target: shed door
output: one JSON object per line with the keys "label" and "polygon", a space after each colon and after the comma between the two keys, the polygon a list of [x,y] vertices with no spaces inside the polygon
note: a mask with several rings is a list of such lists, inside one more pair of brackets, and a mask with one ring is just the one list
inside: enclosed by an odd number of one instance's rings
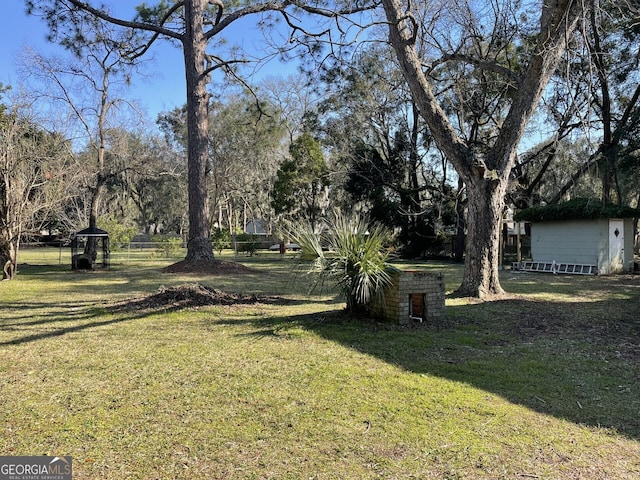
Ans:
{"label": "shed door", "polygon": [[624,271],[624,265],[623,261],[624,257],[624,221],[619,219],[611,219],[609,222],[609,255],[610,273],[618,273]]}

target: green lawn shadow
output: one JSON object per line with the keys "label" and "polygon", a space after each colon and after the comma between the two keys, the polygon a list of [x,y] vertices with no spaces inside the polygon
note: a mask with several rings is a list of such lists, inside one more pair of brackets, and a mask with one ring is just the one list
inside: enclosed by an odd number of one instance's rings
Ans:
{"label": "green lawn shadow", "polygon": [[[640,440],[640,288],[636,281],[629,287],[625,279],[576,279],[527,276],[537,282],[534,293],[547,294],[561,287],[550,288],[552,282],[568,284],[564,293],[554,300],[537,299],[530,289],[525,291],[521,279],[509,289],[524,296],[494,302],[455,304],[447,306],[445,319],[440,323],[403,327],[372,321],[354,320],[338,309],[324,314],[221,320],[233,323],[241,321],[252,327],[255,338],[273,335],[295,324],[326,339],[421,375],[431,375],[462,383],[497,395],[538,412],[594,428],[609,428],[632,439]],[[86,301],[76,304],[77,318],[69,318],[68,313],[73,305],[61,304],[46,317],[44,313],[32,321],[51,328],[46,331],[14,337],[3,345],[31,342],[95,327],[140,319],[147,314],[129,312],[104,320],[101,309]],[[114,283],[101,283],[102,274],[63,273],[59,268],[42,269],[33,267],[22,272],[37,276],[39,280],[59,284],[61,278],[86,280],[83,284],[101,289],[103,295],[124,294],[127,289],[140,290],[151,289],[152,282],[147,280],[147,271],[141,270],[123,276],[119,284],[117,271],[103,277]],[[4,302],[2,306],[11,311],[18,325],[28,326],[29,319],[20,313],[23,304]],[[225,279],[232,292],[257,279]],[[272,292],[277,282],[270,283],[267,274],[259,277],[260,287]],[[148,269],[149,274],[159,274],[153,267]],[[43,312],[51,304],[42,304]]]}
{"label": "green lawn shadow", "polygon": [[[341,310],[327,315],[255,320],[256,337],[274,334],[292,324],[297,324],[327,339],[417,374],[441,377],[495,394],[513,403],[521,405],[540,413],[595,428],[606,428],[633,439],[640,440],[640,387],[640,320],[633,313],[640,311],[640,298],[561,304],[516,299],[447,307],[447,319],[436,325],[415,325],[404,328],[387,324],[351,319]],[[608,318],[599,314],[588,316],[572,315],[576,312],[619,312]]]}

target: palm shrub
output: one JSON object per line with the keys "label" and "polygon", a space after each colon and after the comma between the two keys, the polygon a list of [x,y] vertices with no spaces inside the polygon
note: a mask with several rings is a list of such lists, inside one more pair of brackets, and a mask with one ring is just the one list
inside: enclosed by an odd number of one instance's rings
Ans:
{"label": "palm shrub", "polygon": [[391,284],[391,275],[397,270],[387,262],[391,251],[387,247],[391,237],[390,232],[379,224],[371,223],[359,216],[351,218],[339,213],[335,213],[332,220],[326,224],[326,229],[320,234],[315,233],[309,222],[301,222],[294,227],[291,235],[301,247],[301,258],[304,262],[307,273],[314,276],[313,286],[329,283],[338,290],[346,301],[347,309],[352,312],[369,308],[374,299],[382,300],[385,288]]}

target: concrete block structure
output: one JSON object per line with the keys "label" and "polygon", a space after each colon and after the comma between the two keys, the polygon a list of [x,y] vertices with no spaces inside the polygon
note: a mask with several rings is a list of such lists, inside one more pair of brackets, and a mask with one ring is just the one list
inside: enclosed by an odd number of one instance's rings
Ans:
{"label": "concrete block structure", "polygon": [[420,271],[401,271],[392,276],[392,285],[385,290],[384,300],[375,305],[374,309],[380,316],[389,321],[400,324],[406,324],[414,322],[435,321],[443,319],[445,315],[445,288],[444,275],[440,273],[431,273]]}

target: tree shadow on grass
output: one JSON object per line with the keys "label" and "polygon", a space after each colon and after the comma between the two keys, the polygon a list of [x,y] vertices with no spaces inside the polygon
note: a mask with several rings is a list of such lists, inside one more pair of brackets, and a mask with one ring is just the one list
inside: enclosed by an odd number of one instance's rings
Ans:
{"label": "tree shadow on grass", "polygon": [[[4,318],[0,318],[0,333],[7,334],[12,333],[15,337],[0,342],[0,346],[5,345],[16,345],[64,335],[92,328],[110,325],[143,318],[153,314],[215,306],[223,306],[235,308],[258,304],[269,305],[293,305],[307,302],[270,295],[250,295],[230,293],[198,284],[184,284],[174,287],[162,288],[154,294],[140,296],[109,304],[97,305],[91,302],[69,302],[43,303],[26,305],[18,303],[11,304],[5,303],[2,309],[9,314]],[[110,319],[96,320],[108,314]],[[29,333],[38,328],[43,330],[37,333]],[[20,337],[21,331],[26,333]]]}
{"label": "tree shadow on grass", "polygon": [[592,427],[610,428],[623,435],[640,441],[640,317],[640,296],[634,299],[593,302],[553,303],[513,299],[470,305],[447,307],[447,319],[438,325],[416,325],[405,327],[349,319],[344,312],[280,319],[266,319],[255,322],[257,338],[273,335],[293,324],[297,324],[326,338],[414,373],[432,375],[463,383],[498,395],[513,403],[520,404],[538,412]]}
{"label": "tree shadow on grass", "polygon": [[[0,328],[5,335],[8,331],[16,335],[12,338],[0,341],[0,346],[19,345],[51,338],[60,337],[72,333],[134,320],[144,317],[146,313],[135,313],[114,317],[104,320],[96,320],[104,317],[104,309],[86,306],[70,317],[67,311],[51,312],[47,317],[27,322],[16,322],[9,324],[0,323]],[[21,332],[33,332],[34,327],[40,327],[40,331],[21,335]]]}
{"label": "tree shadow on grass", "polygon": [[249,269],[240,275],[223,271],[215,272],[206,269],[180,274],[171,273],[171,269],[165,273],[160,266],[120,265],[110,269],[78,270],[74,271],[69,268],[52,265],[31,265],[21,264],[19,277],[21,280],[33,278],[44,284],[51,283],[57,291],[68,291],[70,296],[83,289],[89,294],[94,293],[103,297],[126,294],[128,292],[153,292],[164,285],[173,283],[175,278],[185,281],[185,277],[192,277],[188,281],[195,284],[202,284],[230,291],[243,291],[263,295],[307,295],[310,288],[304,281],[293,276],[290,270],[280,268],[272,270]]}
{"label": "tree shadow on grass", "polygon": [[[539,412],[593,427],[611,428],[633,439],[640,440],[640,298],[637,284],[622,285],[619,280],[600,301],[589,301],[589,294],[596,292],[590,279],[585,285],[584,298],[553,302],[515,299],[447,307],[447,318],[440,324],[426,324],[404,327],[348,318],[342,310],[320,314],[263,318],[252,317],[245,320],[219,318],[216,322],[243,322],[254,329],[251,335],[259,339],[280,334],[292,326],[299,326],[332,341],[416,373],[436,376],[468,384]],[[94,306],[87,302],[78,305],[69,303],[29,305],[31,316],[37,310],[37,316],[31,320],[20,312],[25,305],[3,303],[3,311],[11,313],[9,319],[1,318],[0,328],[11,332],[4,335],[0,346],[18,345],[98,327],[136,320],[157,312],[158,304],[143,305],[131,300],[128,305]],[[189,306],[171,290],[170,303],[162,311],[182,309]],[[206,297],[228,297],[211,290],[198,292]],[[266,301],[276,304],[282,300],[270,296]],[[105,312],[109,306],[111,315],[105,318]],[[229,299],[237,304],[238,297]]]}

